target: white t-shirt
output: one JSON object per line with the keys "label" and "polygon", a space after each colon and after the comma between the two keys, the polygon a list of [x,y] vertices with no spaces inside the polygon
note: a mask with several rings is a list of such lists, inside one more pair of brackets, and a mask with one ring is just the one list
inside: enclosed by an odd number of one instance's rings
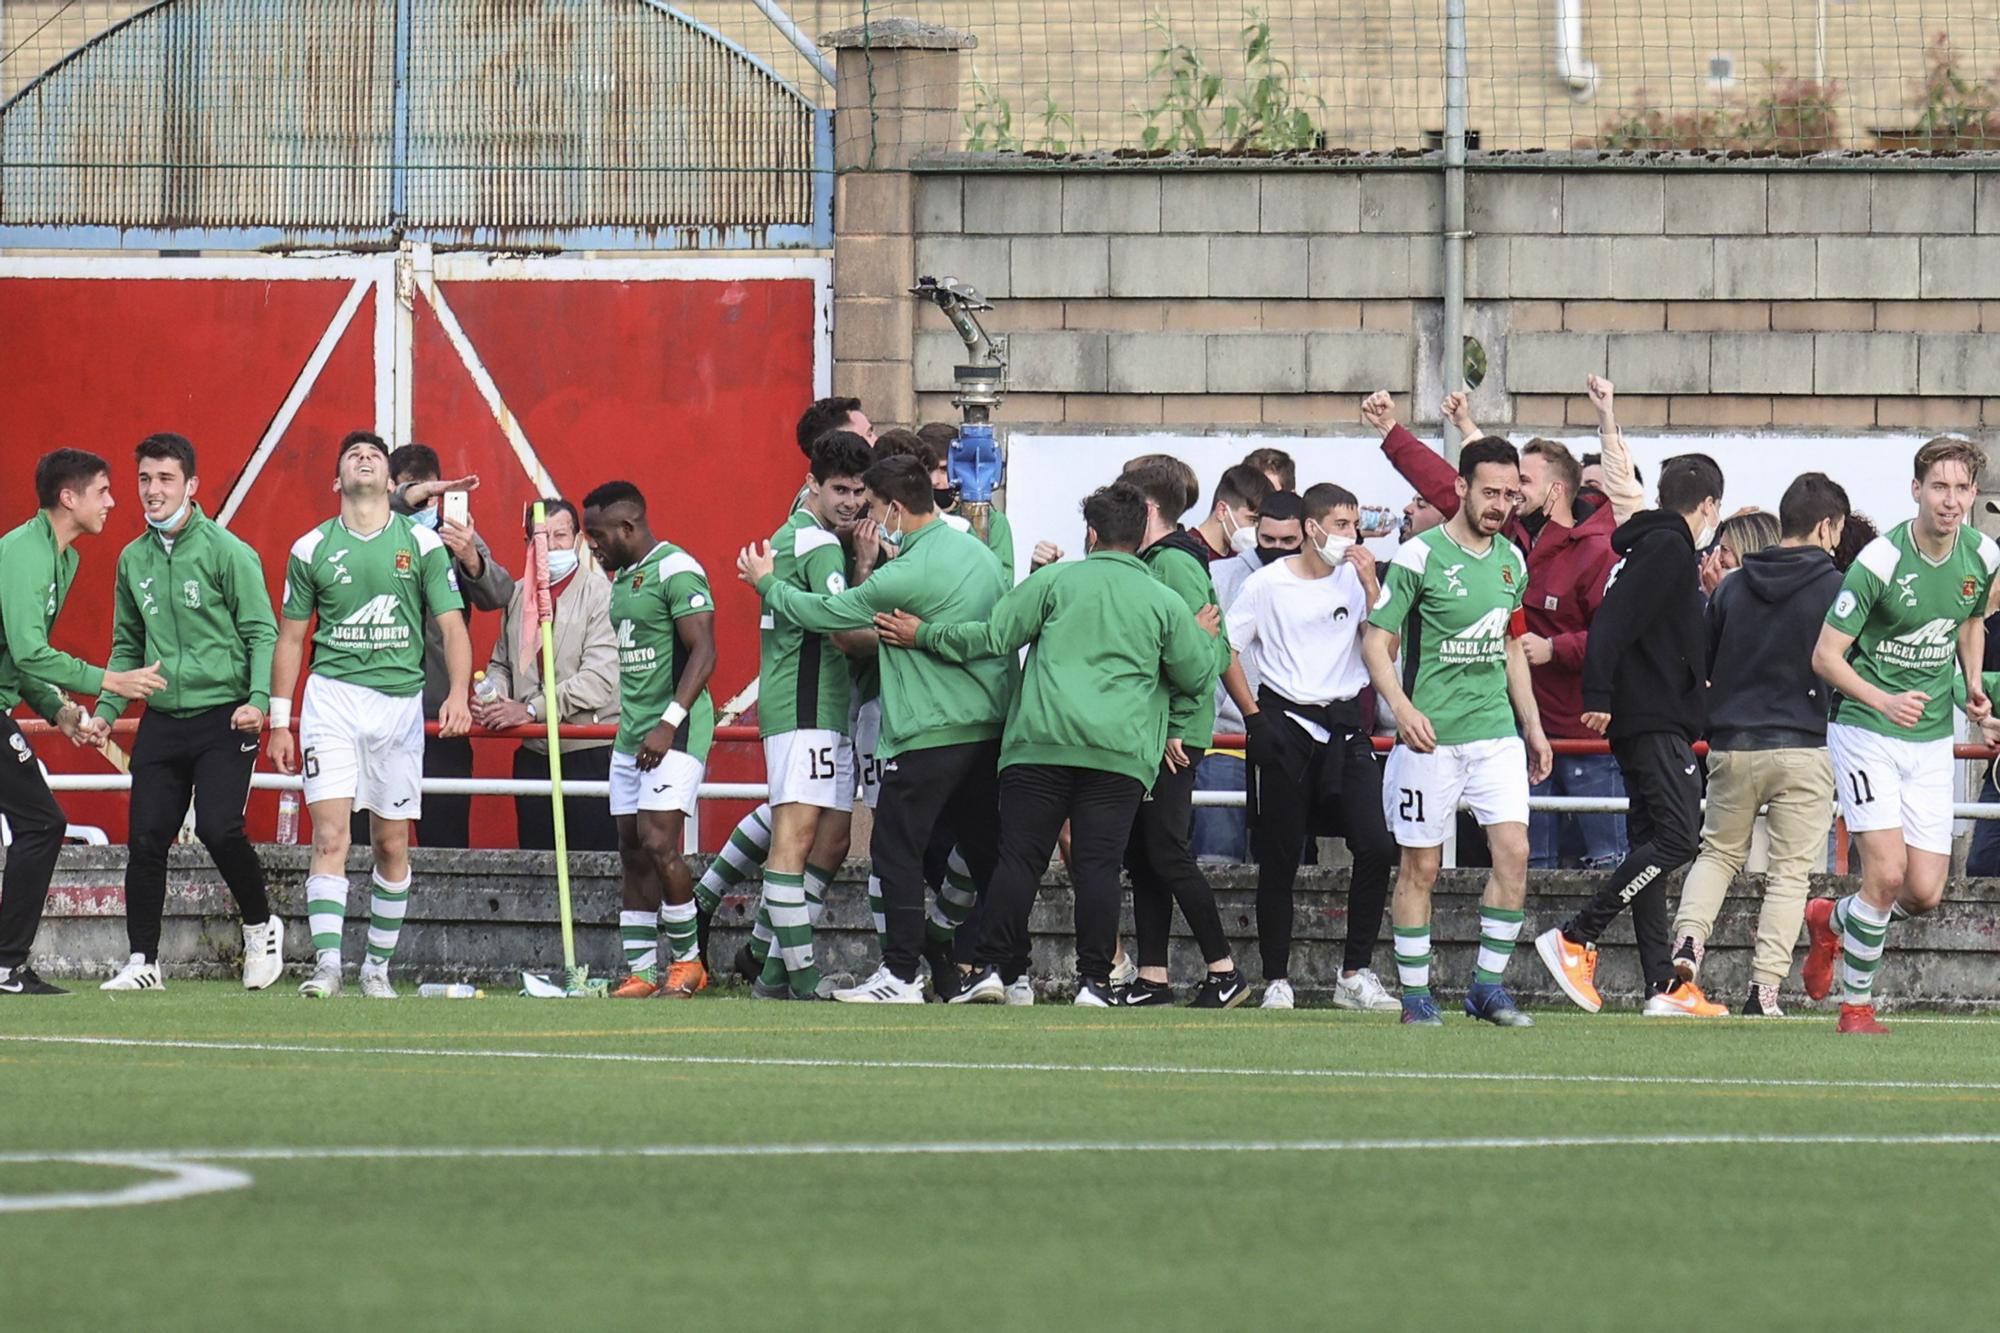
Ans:
{"label": "white t-shirt", "polygon": [[[1242,585],[1254,574],[1264,567],[1254,551],[1233,555],[1213,562],[1209,567],[1211,580],[1216,592],[1219,609],[1226,615]],[[1244,729],[1244,718],[1219,680],[1215,690],[1218,733],[1241,733]],[[1249,690],[1254,695],[1260,685],[1254,663],[1247,655],[1241,663]]]}
{"label": "white t-shirt", "polygon": [[1353,566],[1343,562],[1332,574],[1315,580],[1302,577],[1292,570],[1297,557],[1286,557],[1258,571],[1243,583],[1226,615],[1226,628],[1231,645],[1240,655],[1247,670],[1254,661],[1257,678],[1285,698],[1301,704],[1321,704],[1354,699],[1369,682],[1358,646],[1368,609],[1366,592]]}

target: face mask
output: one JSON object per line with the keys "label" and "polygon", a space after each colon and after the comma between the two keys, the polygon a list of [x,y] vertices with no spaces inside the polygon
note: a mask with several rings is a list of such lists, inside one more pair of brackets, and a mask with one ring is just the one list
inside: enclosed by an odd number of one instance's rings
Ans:
{"label": "face mask", "polygon": [[1546,511],[1539,509],[1521,516],[1522,525],[1531,536],[1538,536],[1540,532],[1547,523],[1549,517]]}
{"label": "face mask", "polygon": [[955,486],[941,488],[934,488],[933,495],[935,506],[942,511],[948,511],[955,508],[960,498],[959,488]]}
{"label": "face mask", "polygon": [[568,577],[576,571],[580,560],[575,549],[551,549],[548,554],[548,572],[552,581],[558,581]]}
{"label": "face mask", "polygon": [[1281,548],[1258,546],[1255,553],[1261,564],[1268,565],[1286,556],[1290,553]]}
{"label": "face mask", "polygon": [[878,533],[883,544],[892,549],[899,549],[903,536],[899,519],[897,530],[891,531],[885,524],[877,523]]}
{"label": "face mask", "polygon": [[173,532],[186,519],[190,511],[191,502],[185,495],[180,507],[165,519],[156,520],[147,515],[146,520],[150,527],[160,532]]}
{"label": "face mask", "polygon": [[1706,551],[1716,540],[1718,533],[1718,526],[1711,520],[1704,525],[1696,536],[1695,545],[1697,551]]}
{"label": "face mask", "polygon": [[1326,534],[1322,529],[1322,540],[1314,545],[1320,557],[1329,564],[1339,564],[1345,551],[1354,544],[1352,538]]}
{"label": "face mask", "polygon": [[1222,513],[1222,520],[1230,547],[1233,552],[1239,554],[1252,550],[1257,546],[1255,530],[1251,525],[1236,523],[1226,508]]}
{"label": "face mask", "polygon": [[435,506],[416,511],[412,516],[413,521],[418,525],[434,531],[440,527],[441,515]]}

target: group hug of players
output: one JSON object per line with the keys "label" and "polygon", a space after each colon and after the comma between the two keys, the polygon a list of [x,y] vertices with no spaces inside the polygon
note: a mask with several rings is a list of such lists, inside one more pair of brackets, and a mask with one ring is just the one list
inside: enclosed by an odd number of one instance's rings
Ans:
{"label": "group hug of players", "polygon": [[[1356,497],[1327,483],[1295,496],[1303,543],[1250,575],[1223,620],[1208,567],[1214,549],[1177,522],[1197,501],[1184,463],[1149,454],[1083,502],[1084,558],[1041,544],[1033,573],[1015,586],[1012,535],[998,510],[977,530],[960,514],[937,436],[874,430],[853,399],[816,402],[797,428],[810,477],[772,541],[746,546],[736,563],[762,601],[759,714],[770,792],[697,884],[679,852],[715,728],[713,594],[700,562],[653,531],[639,487],[608,481],[583,498],[582,535],[611,581],[621,703],[609,795],[623,863],[621,998],[687,998],[707,987],[706,927],[728,890],[762,867],[753,937],[736,963],[757,998],[922,1004],[927,989],[951,1003],[1030,1003],[1028,913],[1060,841],[1075,885],[1078,1005],[1171,1004],[1166,944],[1177,905],[1208,964],[1192,1005],[1228,1009],[1249,996],[1189,839],[1194,765],[1213,740],[1218,681],[1245,713],[1264,819],[1286,828],[1292,855],[1259,858],[1283,901],[1257,901],[1268,1007],[1289,1007],[1290,882],[1317,803],[1335,796],[1350,845],[1400,848],[1391,918],[1401,997],[1374,996],[1413,1025],[1441,1022],[1431,985],[1430,891],[1461,805],[1482,824],[1493,856],[1466,1014],[1502,1026],[1530,1026],[1503,979],[1525,922],[1528,790],[1552,765],[1521,642],[1528,562],[1502,533],[1522,502],[1520,456],[1504,438],[1470,439],[1457,460],[1457,509],[1378,568],[1358,542]],[[167,850],[187,811],[242,910],[246,987],[267,988],[283,973],[284,935],[242,816],[261,736],[280,772],[301,774],[314,837],[305,895],[315,962],[299,993],[326,999],[343,989],[350,816],[369,811],[374,857],[361,992],[384,999],[411,886],[409,827],[422,811],[424,628],[437,622],[451,685],[437,715],[442,736],[469,731],[470,650],[454,566],[431,512],[396,512],[385,442],[356,430],[337,451],[339,513],[293,543],[275,618],[256,554],[201,511],[194,447],[180,435],[151,435],[134,452],[147,529],[119,556],[112,652],[102,669],[52,647],[48,636],[76,577],[78,538],[101,531],[115,502],[109,466],[95,454],[58,449],[36,467],[37,515],[0,539],[0,708],[26,702],[76,743],[103,746],[130,699],[148,703],[134,740],[127,898],[132,957],[108,989],[156,989]],[[1980,660],[2000,548],[1967,524],[1983,459],[1969,442],[1940,438],[1916,455],[1917,516],[1867,545],[1842,579],[1830,562],[1848,512],[1840,487],[1811,473],[1786,494],[1785,542],[1827,557],[1801,676],[1837,699],[1826,733],[1840,809],[1862,852],[1862,890],[1807,906],[1809,995],[1842,987],[1841,1031],[1876,1032],[1871,989],[1890,923],[1936,906],[1950,868],[1953,688],[1974,723],[1991,723]],[[1662,876],[1688,862],[1686,822],[1702,801],[1696,752],[1710,641],[1696,564],[1722,515],[1723,472],[1706,454],[1681,454],[1661,468],[1658,506],[1621,526],[1603,614],[1619,631],[1592,634],[1585,722],[1610,738],[1632,797],[1630,852],[1582,911],[1535,942],[1561,991],[1596,1012],[1596,940],[1621,910],[1633,908],[1650,1014],[1719,1014],[1667,952]],[[28,963],[66,822],[17,724],[1,716],[0,805],[13,834],[0,893],[0,995],[62,994]],[[875,811],[869,896],[882,962],[860,984],[836,991],[818,970],[813,935],[858,799]],[[1356,700],[1371,686],[1395,719],[1398,742],[1379,765]],[[1137,975],[1118,940],[1122,870],[1132,877]],[[312,668],[291,718],[310,635]]]}

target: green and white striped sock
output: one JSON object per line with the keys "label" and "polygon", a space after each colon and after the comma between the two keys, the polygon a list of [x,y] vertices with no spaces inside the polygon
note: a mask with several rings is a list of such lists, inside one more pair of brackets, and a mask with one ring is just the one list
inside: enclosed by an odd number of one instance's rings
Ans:
{"label": "green and white striped sock", "polygon": [[880,877],[871,873],[867,883],[867,893],[872,922],[878,941],[878,956],[885,955],[887,948],[885,908],[883,898]]}
{"label": "green and white striped sock", "polygon": [[671,962],[687,962],[699,958],[696,902],[692,899],[682,904],[663,904],[658,915],[659,926],[666,937]]}
{"label": "green and white striped sock", "polygon": [[1524,926],[1525,910],[1490,907],[1482,904],[1480,911],[1480,938],[1474,978],[1476,984],[1496,984],[1500,982],[1515,949],[1518,938]]}
{"label": "green and white striped sock", "polygon": [[[1837,934],[1844,934],[1847,924],[1847,905],[1849,897],[1836,900],[1830,916],[1830,928]],[[1888,916],[1889,923],[1894,924],[1910,919],[1913,915],[1898,902],[1891,906]]]}
{"label": "green and white striped sock", "polygon": [[823,914],[825,898],[832,882],[838,872],[838,867],[831,870],[807,864],[804,876],[804,889],[810,922],[816,928]]}
{"label": "green and white striped sock", "polygon": [[659,920],[655,913],[642,910],[620,910],[619,927],[624,957],[628,971],[649,981],[656,980],[658,972],[658,944]]}
{"label": "green and white striped sock", "polygon": [[342,950],[342,937],[350,885],[345,875],[320,874],[309,877],[305,886],[309,925],[315,950],[322,958],[330,954],[337,962]]}
{"label": "green and white striped sock", "polygon": [[407,907],[413,876],[408,873],[400,883],[387,882],[378,870],[372,873],[371,918],[366,952],[369,960],[386,964],[395,952]]}
{"label": "green and white striped sock", "polygon": [[1429,983],[1432,954],[1430,925],[1412,927],[1392,926],[1392,941],[1400,984],[1404,995],[1427,996],[1431,994]]}
{"label": "green and white striped sock", "polygon": [[771,837],[771,807],[764,803],[744,817],[732,832],[724,847],[702,876],[695,889],[695,898],[700,911],[711,915],[717,910],[724,895],[736,889],[747,879],[759,871],[767,858]]}
{"label": "green and white striped sock", "polygon": [[955,936],[955,932],[968,918],[977,899],[977,887],[961,854],[954,846],[949,855],[943,880],[936,893],[927,921],[927,935],[935,942],[950,942]]}
{"label": "green and white striped sock", "polygon": [[773,956],[779,958],[796,994],[809,994],[816,989],[820,978],[815,965],[812,924],[806,900],[804,875],[767,871],[764,878],[764,896],[778,944]]}
{"label": "green and white striped sock", "polygon": [[754,959],[761,965],[773,956],[776,937],[771,922],[766,894],[760,894],[753,918],[753,925],[749,948]]}
{"label": "green and white striped sock", "polygon": [[1842,900],[1843,912],[1841,983],[1844,1003],[1857,1005],[1870,1003],[1873,982],[1882,956],[1886,933],[1892,912],[1872,907],[1856,894]]}

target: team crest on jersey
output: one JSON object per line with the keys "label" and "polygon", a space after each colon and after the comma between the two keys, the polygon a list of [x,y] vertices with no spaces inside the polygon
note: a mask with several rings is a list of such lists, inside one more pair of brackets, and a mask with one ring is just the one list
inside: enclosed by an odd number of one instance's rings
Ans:
{"label": "team crest on jersey", "polygon": [[643,572],[634,575],[631,585],[631,589],[636,592],[642,587],[644,580]]}
{"label": "team crest on jersey", "polygon": [[1500,569],[1501,578],[1504,584],[1511,587],[1514,581],[1514,577],[1510,566],[1502,565]]}
{"label": "team crest on jersey", "polygon": [[1976,589],[1976,580],[1971,577],[1967,577],[1962,580],[1960,593],[1961,599],[1969,601],[1974,597]]}
{"label": "team crest on jersey", "polygon": [[397,552],[394,563],[397,576],[404,579],[410,578],[413,565],[413,559],[410,551],[404,549]]}
{"label": "team crest on jersey", "polygon": [[182,590],[183,594],[184,604],[188,609],[200,609],[201,603],[199,586],[197,581],[191,579],[184,582]]}

